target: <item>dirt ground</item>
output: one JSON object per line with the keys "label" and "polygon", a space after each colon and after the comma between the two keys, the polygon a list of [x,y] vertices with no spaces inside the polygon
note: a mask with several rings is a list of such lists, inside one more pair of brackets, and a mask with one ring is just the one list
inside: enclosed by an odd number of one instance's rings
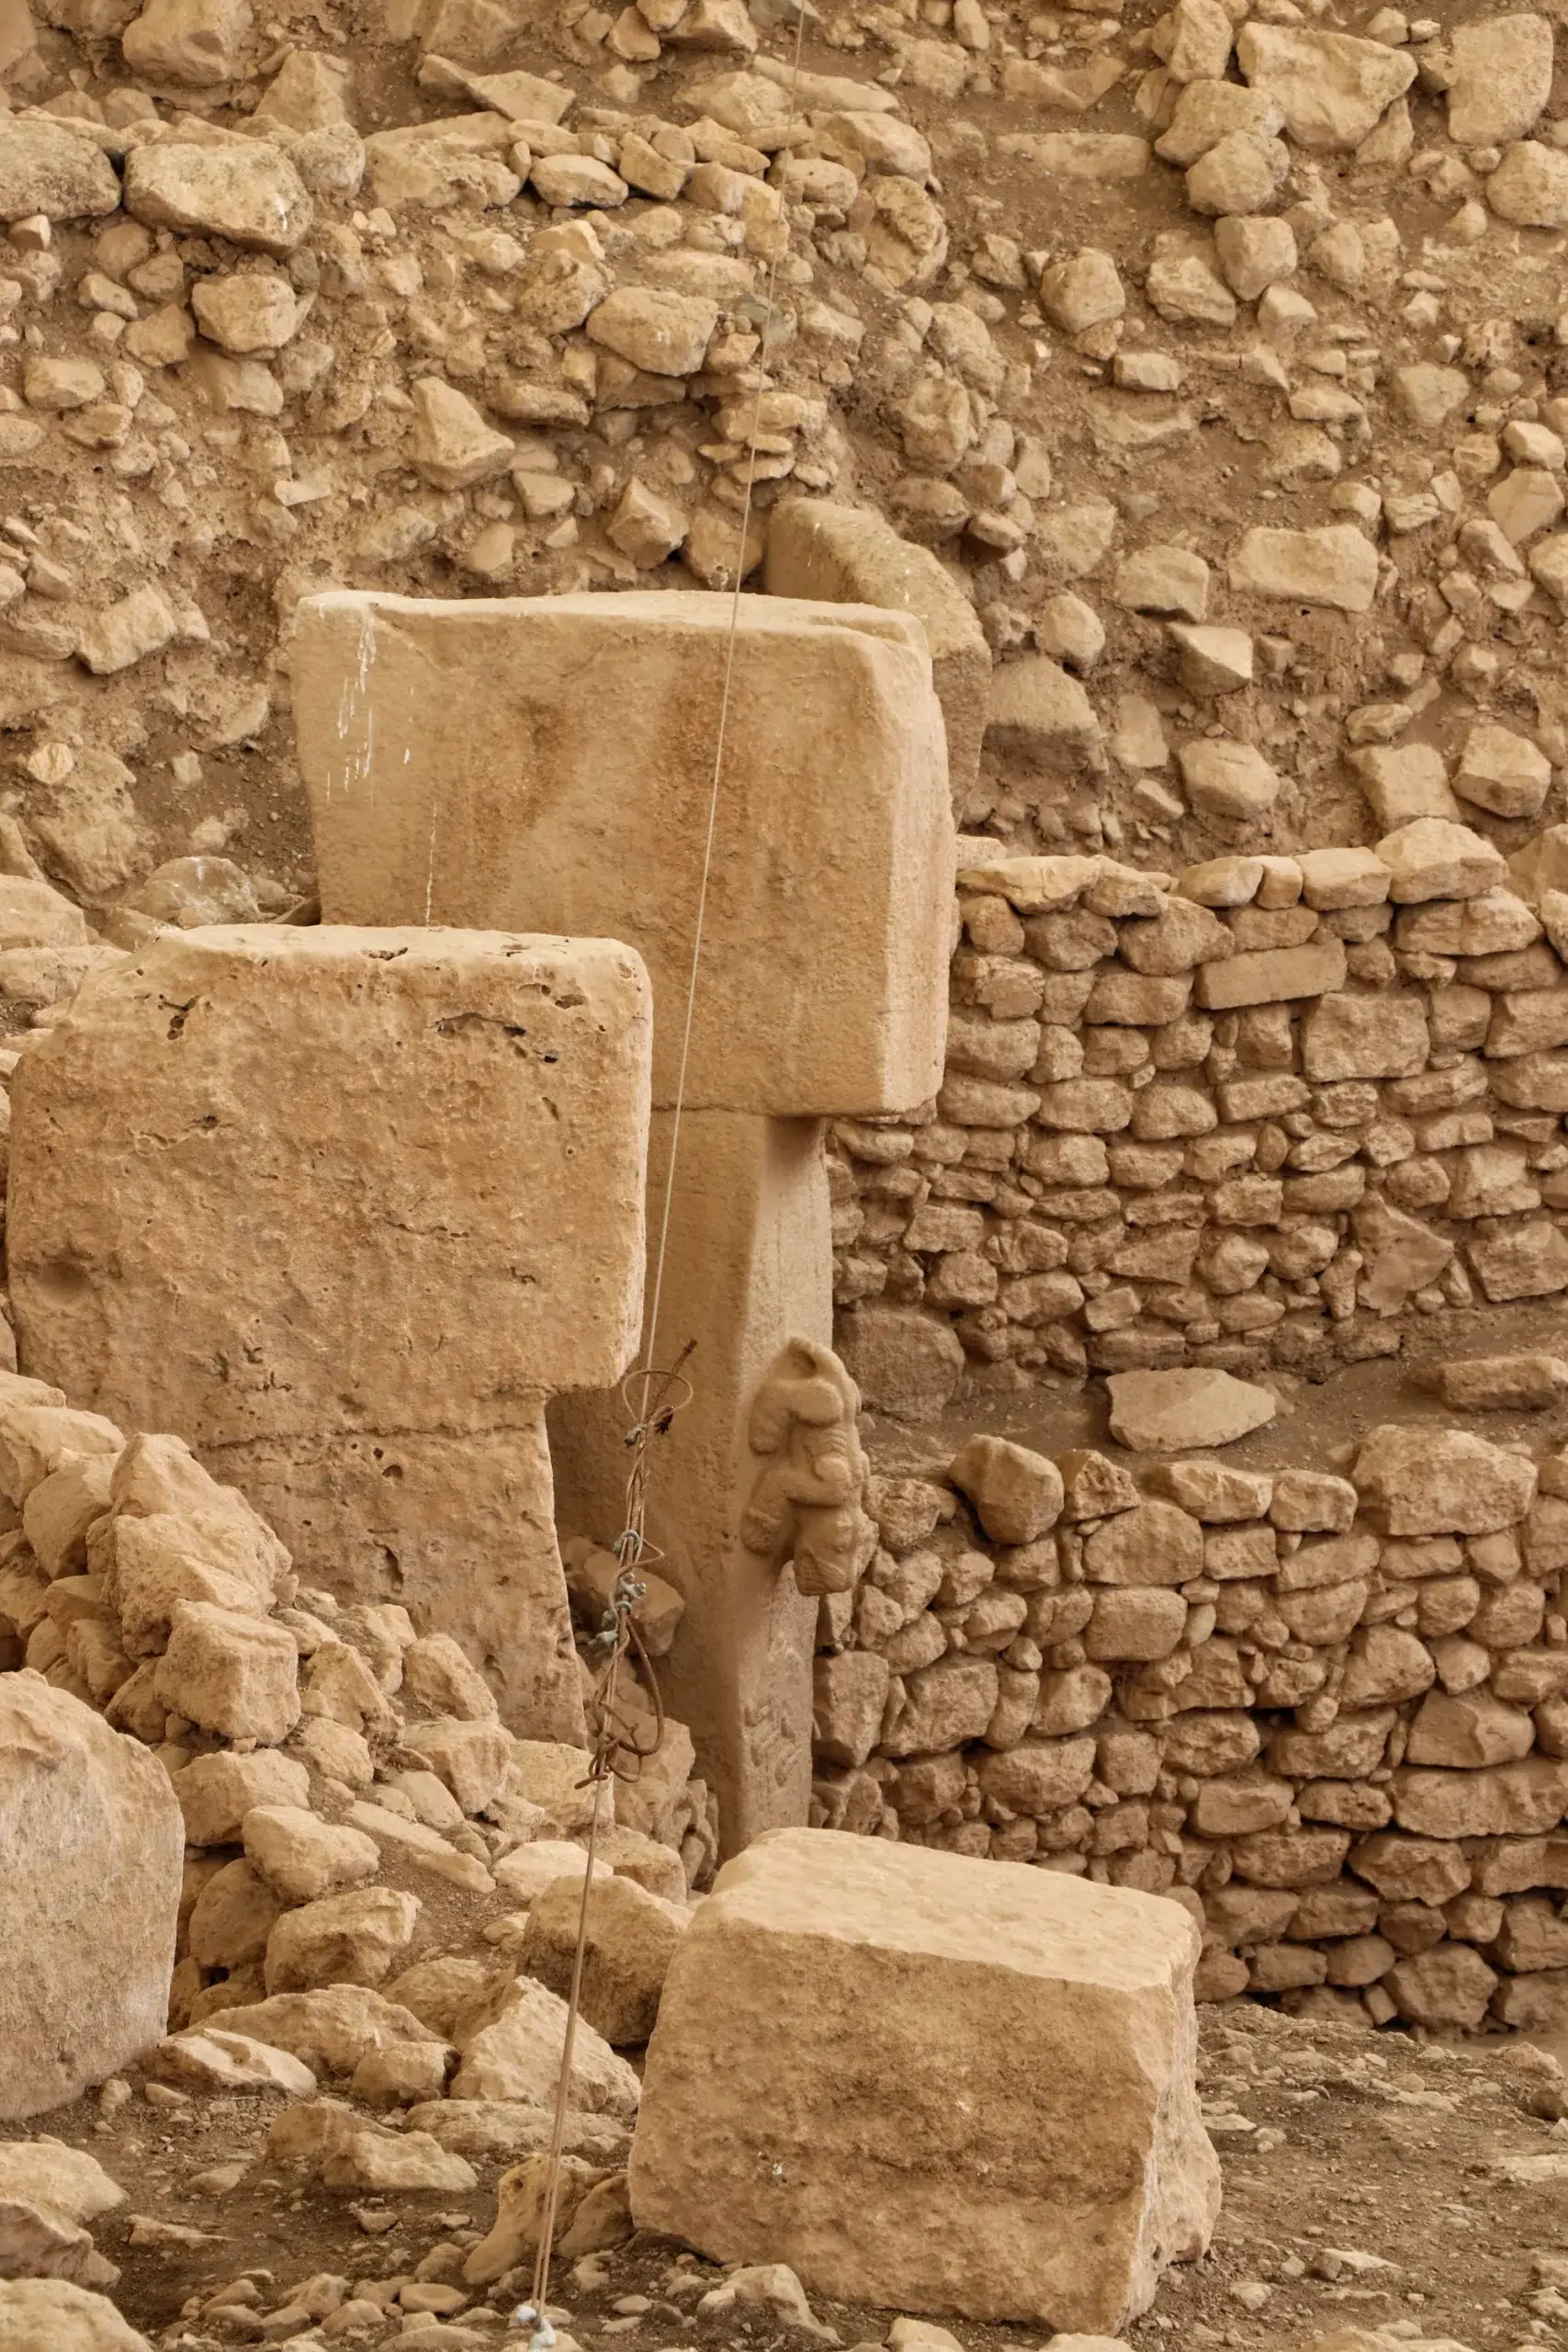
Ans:
{"label": "dirt ground", "polygon": [[[1347,2326],[1484,2347],[1562,2344],[1568,2306],[1568,2090],[1554,2057],[1516,2037],[1446,2046],[1238,2002],[1201,2011],[1201,2093],[1225,2179],[1224,2211],[1207,2259],[1168,2273],[1153,2309],[1128,2331],[1135,2352],[1169,2342],[1257,2349],[1302,2344]],[[465,2200],[298,2190],[258,2160],[275,2104],[256,2098],[180,2101],[137,2086],[108,2116],[93,2098],[48,2120],[55,2136],[86,2148],[130,2190],[128,2207],[98,2225],[98,2245],[123,2270],[115,2299],[130,2322],[183,2350],[267,2337],[265,2312],[288,2303],[289,2288],[323,2270],[389,2288],[420,2267],[425,2279],[457,2277],[464,2249],[491,2221],[499,2164],[481,2165],[481,2188]],[[618,2344],[634,2352],[730,2345],[773,2352],[802,2338],[767,2314],[696,2317],[697,2289],[722,2275],[669,2241],[644,2236],[567,2271],[553,2285],[558,2325],[585,2348]],[[814,2298],[813,2310],[848,2346],[884,2340],[892,2313]],[[967,2352],[1038,2345],[1042,2329],[952,2324]],[[258,2301],[206,2324],[199,2304],[243,2272],[256,2281]],[[487,2298],[495,2312],[514,2306],[517,2288],[503,2283]]]}

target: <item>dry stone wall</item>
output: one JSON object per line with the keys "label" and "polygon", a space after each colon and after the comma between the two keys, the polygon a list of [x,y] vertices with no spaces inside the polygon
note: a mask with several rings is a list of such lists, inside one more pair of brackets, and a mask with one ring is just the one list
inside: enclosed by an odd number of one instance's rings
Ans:
{"label": "dry stone wall", "polygon": [[1381,2022],[1559,2029],[1568,2018],[1568,1628],[1560,1601],[1568,1553],[1568,1457],[1540,1461],[1461,1430],[1387,1424],[1370,1432],[1346,1476],[1294,1467],[1262,1475],[1198,1457],[1125,1467],[1091,1450],[1050,1460],[1002,1438],[971,1438],[942,1477],[878,1476],[867,1494],[881,1542],[858,1593],[824,1602],[817,1663],[815,1820],[832,1826],[1048,1868],[1173,1897],[1203,1927],[1201,1997],[1327,1988]]}
{"label": "dry stone wall", "polygon": [[963,844],[945,1082],[919,1118],[837,1124],[833,1161],[840,1346],[872,1407],[919,1420],[948,1401],[967,1357],[1048,1377],[1196,1364],[1252,1373],[1270,1363],[1320,1375],[1335,1363],[1398,1351],[1407,1313],[1541,1298],[1568,1289],[1568,981],[1567,828],[1540,834],[1511,860],[1466,826],[1419,818],[1368,847],[1218,858],[1171,877],[1099,857],[1006,858],[977,839]]}

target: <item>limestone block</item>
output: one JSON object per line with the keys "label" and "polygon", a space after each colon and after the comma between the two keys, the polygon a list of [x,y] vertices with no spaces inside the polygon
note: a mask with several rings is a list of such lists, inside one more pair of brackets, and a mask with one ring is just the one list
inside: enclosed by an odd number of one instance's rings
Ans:
{"label": "limestone block", "polygon": [[23,1350],[77,1399],[105,1401],[134,1428],[172,1420],[200,1445],[320,1438],[325,1430],[487,1430],[536,1419],[539,1390],[617,1379],[635,1342],[640,1294],[649,1003],[637,956],[614,942],[543,940],[424,930],[383,933],[252,925],[166,934],[88,989],[17,1075],[11,1140],[9,1234],[12,1290]]}
{"label": "limestone block", "polygon": [[[569,933],[606,931],[637,945],[650,968],[656,1013],[655,1101],[671,1102],[675,1091],[730,622],[728,596],[637,593],[522,600],[424,601],[344,593],[306,599],[300,607],[292,668],[300,756],[311,798],[324,910],[331,920],[516,923]],[[906,615],[746,597],[737,636],[703,950],[686,1103],[787,1116],[906,1109],[933,1095],[941,1079],[953,846],[940,716],[919,628]],[[852,796],[833,780],[854,774]]]}
{"label": "limestone block", "polygon": [[1361,1445],[1353,1476],[1363,1501],[1384,1516],[1389,1534],[1398,1537],[1457,1533],[1475,1536],[1510,1527],[1524,1518],[1536,1491],[1535,1464],[1470,1432],[1385,1424],[1374,1429]]}
{"label": "limestone block", "polygon": [[164,2030],[181,1882],[183,1833],[180,1811],[160,1762],[136,1741],[112,1731],[92,1710],[29,1672],[0,1675],[0,2041],[6,2060],[0,2084],[0,2120],[16,2120],[67,2102],[153,2046]]}
{"label": "limestone block", "polygon": [[270,1747],[243,1755],[224,1749],[195,1759],[172,1775],[172,1783],[184,1817],[186,1842],[201,1848],[238,1842],[245,1815],[255,1806],[303,1807],[309,1804],[310,1775],[304,1764]]}
{"label": "limestone block", "polygon": [[275,1622],[209,1602],[179,1600],[173,1604],[168,1645],[156,1668],[156,1693],[168,1708],[224,1738],[250,1738],[269,1746],[283,1740],[299,1718],[298,1650],[291,1633]]}
{"label": "limestone block", "polygon": [[[656,2020],[662,1984],[691,1916],[684,1905],[663,1901],[622,1876],[608,1876],[589,1884],[581,1989],[581,2014],[612,2045],[646,2042]],[[584,1895],[581,1880],[555,1880],[532,1904],[520,1955],[521,1967],[559,1996],[569,1995]]]}
{"label": "limestone block", "polygon": [[368,2052],[406,2041],[439,2045],[442,2039],[410,2010],[367,1988],[341,1983],[304,1992],[281,1994],[243,2007],[209,2011],[201,2021],[204,2033],[243,2035],[293,2055],[317,2074],[352,2074]]}
{"label": "limestone block", "polygon": [[417,1897],[385,1887],[362,1887],[353,1892],[328,1895],[284,1913],[272,1929],[266,1945],[265,1981],[269,1995],[347,1984],[372,1987],[382,1982],[411,1939],[422,1907]]}
{"label": "limestone block", "polygon": [[0,2339],[11,2352],[152,2352],[148,2338],[127,2324],[107,2298],[59,2278],[0,2281]]}
{"label": "limestone block", "polygon": [[[503,1978],[494,1993],[457,2026],[462,2062],[449,2092],[455,2100],[519,2100],[541,2109],[552,2106],[559,2075],[568,2013],[566,2001],[529,1977]],[[637,2112],[641,2090],[637,2075],[591,2024],[580,2018],[574,2038],[570,2104],[575,2109],[630,2121]]]}
{"label": "limestone block", "polygon": [[966,1857],[824,1831],[783,1830],[761,1839],[724,1870],[675,1953],[650,2047],[629,2179],[634,2219],[729,2262],[786,2262],[809,2290],[849,2300],[1112,2335],[1149,2304],[1165,2264],[1201,2253],[1218,2211],[1219,2169],[1199,2120],[1193,2087],[1195,1926],[1172,1904],[1046,1872],[1005,1871]]}

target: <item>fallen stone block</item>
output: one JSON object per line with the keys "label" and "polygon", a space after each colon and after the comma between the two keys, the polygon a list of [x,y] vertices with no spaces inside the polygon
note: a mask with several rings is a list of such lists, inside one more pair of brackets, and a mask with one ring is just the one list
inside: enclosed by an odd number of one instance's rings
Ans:
{"label": "fallen stone block", "polygon": [[728,2263],[787,2262],[808,2289],[848,2300],[1111,2334],[1149,2306],[1165,2265],[1202,2252],[1218,2210],[1219,2168],[1197,2115],[1191,1982],[1201,1942],[1193,1922],[1172,1903],[1055,1874],[1008,1871],[966,1857],[824,1831],[783,1830],[762,1838],[725,1869],[676,1951],[651,2043],[629,2177],[634,2219]]}
{"label": "fallen stone block", "polygon": [[[645,2042],[654,2028],[663,1982],[691,1916],[683,1905],[666,1903],[624,1877],[606,1876],[589,1886],[581,1996],[582,2016],[614,2046]],[[545,1888],[532,1905],[520,1954],[520,1966],[558,1995],[569,1995],[583,1903],[581,1878],[557,1880]]]}
{"label": "fallen stone block", "polygon": [[0,2046],[6,2057],[0,2081],[0,2120],[14,2120],[66,2103],[152,2046],[164,2032],[185,1846],[181,1814],[161,1763],[137,1741],[113,1731],[89,1708],[31,1672],[0,1676]]}
{"label": "fallen stone block", "polygon": [[1113,1375],[1109,1381],[1111,1433],[1132,1451],[1168,1453],[1228,1443],[1273,1420],[1278,1408],[1276,1397],[1269,1391],[1218,1370],[1185,1369],[1168,1371],[1137,1371]]}
{"label": "fallen stone block", "polygon": [[0,2340],[9,2352],[152,2352],[147,2338],[125,2322],[106,2297],[59,2278],[0,2282]]}

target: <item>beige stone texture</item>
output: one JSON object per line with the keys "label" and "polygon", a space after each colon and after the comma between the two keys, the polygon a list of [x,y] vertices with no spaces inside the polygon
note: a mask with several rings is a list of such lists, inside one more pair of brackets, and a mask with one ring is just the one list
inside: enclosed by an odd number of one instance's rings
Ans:
{"label": "beige stone texture", "polygon": [[429,930],[378,933],[255,925],[165,935],[82,998],[17,1087],[11,1157],[10,1264],[22,1348],[82,1401],[107,1401],[133,1428],[171,1419],[267,1513],[303,1569],[352,1600],[398,1600],[468,1643],[521,1729],[581,1737],[581,1715],[541,1416],[546,1391],[618,1377],[636,1339],[643,1264],[642,1202],[650,1025],[647,978],[636,955],[617,944]]}
{"label": "beige stone texture", "polygon": [[[645,2042],[653,2030],[664,1978],[691,1916],[684,1905],[660,1900],[623,1876],[595,1879],[587,1891],[587,1921],[581,1994],[582,2016],[613,2046]],[[569,1996],[583,1904],[581,1881],[554,1881],[532,1903],[520,1955],[520,1966],[559,1996]]]}
{"label": "beige stone texture", "polygon": [[164,2031],[180,1890],[184,1838],[180,1811],[161,1763],[141,1744],[111,1730],[93,1710],[29,1672],[0,1675],[0,2045],[6,2056],[0,2085],[0,2121],[15,2121],[68,2102],[152,2048]]}
{"label": "beige stone texture", "polygon": [[640,1194],[649,1019],[646,980],[635,955],[617,944],[410,929],[394,933],[251,925],[165,935],[85,992],[17,1077],[11,1151],[10,1270],[23,1352],[54,1365],[67,1393],[143,1429],[171,1420],[199,1447],[377,1430],[489,1430],[533,1420],[541,1391],[618,1377],[634,1342],[642,1267]]}
{"label": "beige stone texture", "polygon": [[583,1724],[564,1581],[557,1546],[550,1454],[541,1410],[525,1424],[464,1434],[411,1431],[268,1440],[227,1447],[212,1457],[286,1536],[301,1569],[347,1600],[400,1600],[420,1623],[444,1626],[465,1641],[494,1681],[511,1724],[530,1736],[581,1741]]}
{"label": "beige stone texture", "polygon": [[785,1830],[761,1841],[723,1871],[672,1962],[649,2052],[630,2177],[633,2218],[728,2263],[787,2262],[809,2291],[925,2312],[1114,2335],[1150,2304],[1165,2265],[1201,2254],[1219,2210],[1219,2167],[1200,2122],[1193,2084],[1195,1926],[1174,1904],[1044,1871],[1007,1871],[962,1856],[825,1831]]}
{"label": "beige stone texture", "polygon": [[0,2338],[8,2352],[152,2352],[148,2339],[126,2322],[107,2297],[62,2278],[31,2278],[0,2282]]}
{"label": "beige stone texture", "polygon": [[[732,604],[726,595],[637,593],[521,600],[426,601],[343,593],[304,600],[292,654],[296,719],[327,920],[498,924],[626,938],[648,961],[656,1013],[654,1100],[665,1105],[675,1094]],[[686,1104],[788,1116],[908,1109],[940,1084],[953,848],[940,715],[919,625],[895,613],[757,597],[740,603],[701,967]],[[852,796],[832,787],[845,772],[856,775]]]}
{"label": "beige stone texture", "polygon": [[992,663],[990,651],[970,603],[931,552],[903,538],[876,513],[814,499],[783,501],[771,516],[763,578],[769,594],[909,612],[921,625],[931,658],[933,684],[945,726],[950,784],[954,806],[960,808],[974,786],[987,715]]}
{"label": "beige stone texture", "polygon": [[[688,1111],[681,1125],[657,1362],[669,1365],[693,1338],[694,1396],[660,1442],[649,1509],[649,1532],[664,1555],[659,1570],[682,1595],[686,1607],[659,1675],[668,1708],[691,1729],[702,1774],[718,1792],[723,1848],[734,1852],[761,1830],[805,1819],[809,1779],[816,1601],[797,1591],[793,1570],[743,1545],[739,1522],[763,1464],[749,1446],[750,1401],[785,1335],[830,1343],[832,1326],[828,1190],[820,1124]],[[617,1397],[558,1397],[548,1416],[564,1522],[610,1540],[624,1522],[626,1410]],[[673,1123],[668,1114],[654,1114],[649,1166],[651,1216],[660,1217]]]}

